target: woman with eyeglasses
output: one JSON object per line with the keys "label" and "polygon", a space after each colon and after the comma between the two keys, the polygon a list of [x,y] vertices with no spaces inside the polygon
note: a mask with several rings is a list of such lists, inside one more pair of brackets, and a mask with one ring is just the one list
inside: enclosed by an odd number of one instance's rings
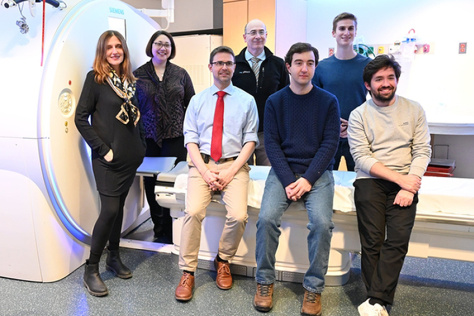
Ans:
{"label": "woman with eyeglasses", "polygon": [[142,132],[139,109],[135,106],[135,78],[132,73],[128,48],[124,38],[119,32],[109,30],[103,33],[98,40],[95,58],[93,64],[93,69],[87,75],[75,114],[75,123],[82,136],[92,150],[92,167],[101,204],[101,210],[92,232],[90,255],[86,262],[83,283],[91,295],[98,296],[104,296],[108,294],[108,290],[100,276],[98,265],[104,248],[108,242],[108,253],[106,261],[106,268],[120,278],[127,279],[132,277],[132,272],[122,262],[119,255],[119,245],[122,226],[123,210],[126,197],[135,177],[136,171],[142,162],[146,151],[145,137]]}
{"label": "woman with eyeglasses", "polygon": [[[152,35],[146,47],[146,54],[152,59],[133,72],[137,79],[137,90],[138,106],[142,115],[147,145],[146,157],[177,157],[177,162],[186,160],[187,151],[184,146],[183,123],[186,110],[191,98],[195,93],[191,79],[186,70],[170,62],[176,56],[176,48],[174,40],[168,32],[161,30]],[[154,190],[156,177],[144,177],[146,198],[150,207],[150,213],[154,226],[155,240],[164,243],[172,243],[172,221],[168,209],[160,207],[156,201]]]}

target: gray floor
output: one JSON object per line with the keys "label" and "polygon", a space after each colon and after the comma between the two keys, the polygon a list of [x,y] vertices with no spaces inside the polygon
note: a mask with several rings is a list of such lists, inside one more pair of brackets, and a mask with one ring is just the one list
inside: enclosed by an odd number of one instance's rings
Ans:
{"label": "gray floor", "polygon": [[[0,278],[0,315],[169,315],[263,315],[252,308],[252,301],[255,291],[255,281],[251,278],[235,276],[233,289],[226,291],[219,290],[214,283],[215,272],[199,269],[196,273],[196,287],[193,299],[187,303],[177,302],[174,298],[174,290],[182,274],[177,267],[177,257],[171,254],[123,248],[121,251],[123,260],[134,272],[133,279],[123,280],[115,277],[105,269],[105,255],[101,262],[101,274],[110,291],[107,297],[99,298],[93,297],[88,294],[82,284],[83,266],[64,279],[54,283],[36,283]],[[447,260],[407,258],[396,294],[395,304],[389,314],[393,316],[402,315],[450,315],[474,315],[474,263]],[[323,294],[323,316],[343,316],[358,315],[356,306],[364,300],[363,285],[360,278],[359,259],[356,255],[348,284],[338,287],[327,287]],[[277,282],[275,286],[274,308],[268,315],[299,315],[304,290],[300,284],[285,282]]]}

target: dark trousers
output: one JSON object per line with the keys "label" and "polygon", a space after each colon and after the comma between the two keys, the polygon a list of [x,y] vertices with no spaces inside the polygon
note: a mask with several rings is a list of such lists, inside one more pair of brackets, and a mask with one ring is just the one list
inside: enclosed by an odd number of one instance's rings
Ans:
{"label": "dark trousers", "polygon": [[392,304],[399,277],[408,248],[409,241],[415,218],[418,199],[417,193],[414,197],[412,205],[408,207],[402,207],[392,204],[400,188],[397,184],[381,179],[359,179],[354,182],[355,192],[355,203],[357,212],[358,226],[362,252],[361,261],[362,278],[367,290],[367,295],[384,301],[388,304]]}
{"label": "dark trousers", "polygon": [[109,241],[108,250],[119,250],[119,245],[122,225],[123,215],[123,209],[128,190],[119,196],[108,196],[99,193],[101,204],[101,208],[99,216],[94,226],[92,234],[89,263],[92,264],[98,263],[104,248]]}
{"label": "dark trousers", "polygon": [[335,155],[335,159],[334,170],[338,170],[342,155],[343,156],[344,156],[346,162],[347,170],[348,171],[354,171],[355,165],[355,163],[350,152],[350,149],[349,144],[347,138],[341,138],[339,142],[338,148]]}
{"label": "dark trousers", "polygon": [[[163,208],[157,203],[154,191],[157,177],[144,177],[145,194],[150,208],[150,215],[154,225],[155,237],[167,237],[171,243],[172,231],[172,221],[170,215],[170,210],[166,208]],[[179,137],[175,138],[162,140],[162,147],[159,147],[153,139],[146,139],[147,144],[146,157],[177,157],[176,163],[182,161],[186,160],[187,151],[184,145],[184,137]]]}

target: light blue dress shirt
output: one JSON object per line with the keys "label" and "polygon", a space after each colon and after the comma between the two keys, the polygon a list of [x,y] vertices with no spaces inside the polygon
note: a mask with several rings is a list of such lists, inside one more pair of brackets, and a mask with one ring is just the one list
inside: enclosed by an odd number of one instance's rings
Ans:
{"label": "light blue dress shirt", "polygon": [[[248,48],[245,52],[245,58],[248,62],[250,66],[251,67],[252,67],[252,63],[251,59],[254,57],[248,50]],[[260,67],[262,63],[266,58],[265,52],[263,49],[262,53],[257,56],[254,56],[256,57],[260,59],[258,63],[260,69]]]}
{"label": "light blue dress shirt", "polygon": [[[257,134],[259,119],[255,100],[251,95],[231,84],[224,90],[227,94],[224,97],[223,147],[222,148],[222,158],[229,158],[238,156],[246,142],[254,141],[258,146],[258,138]],[[214,85],[193,96],[189,104],[185,117],[183,130],[185,141],[185,145],[189,143],[196,143],[199,147],[201,153],[210,155],[210,150],[211,144],[214,115],[217,99],[217,92],[220,90]]]}

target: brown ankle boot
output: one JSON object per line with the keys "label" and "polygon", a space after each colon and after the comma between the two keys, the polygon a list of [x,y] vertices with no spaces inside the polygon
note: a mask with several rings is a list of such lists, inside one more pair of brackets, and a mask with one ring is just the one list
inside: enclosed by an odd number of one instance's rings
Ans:
{"label": "brown ankle boot", "polygon": [[272,300],[274,284],[261,284],[257,283],[257,289],[256,293],[254,297],[254,304],[253,304],[256,310],[263,312],[267,312],[271,310],[273,306]]}
{"label": "brown ankle boot", "polygon": [[304,298],[301,310],[301,315],[308,316],[320,316],[321,314],[322,309],[321,302],[321,294],[319,293],[310,292],[306,290],[305,291]]}

